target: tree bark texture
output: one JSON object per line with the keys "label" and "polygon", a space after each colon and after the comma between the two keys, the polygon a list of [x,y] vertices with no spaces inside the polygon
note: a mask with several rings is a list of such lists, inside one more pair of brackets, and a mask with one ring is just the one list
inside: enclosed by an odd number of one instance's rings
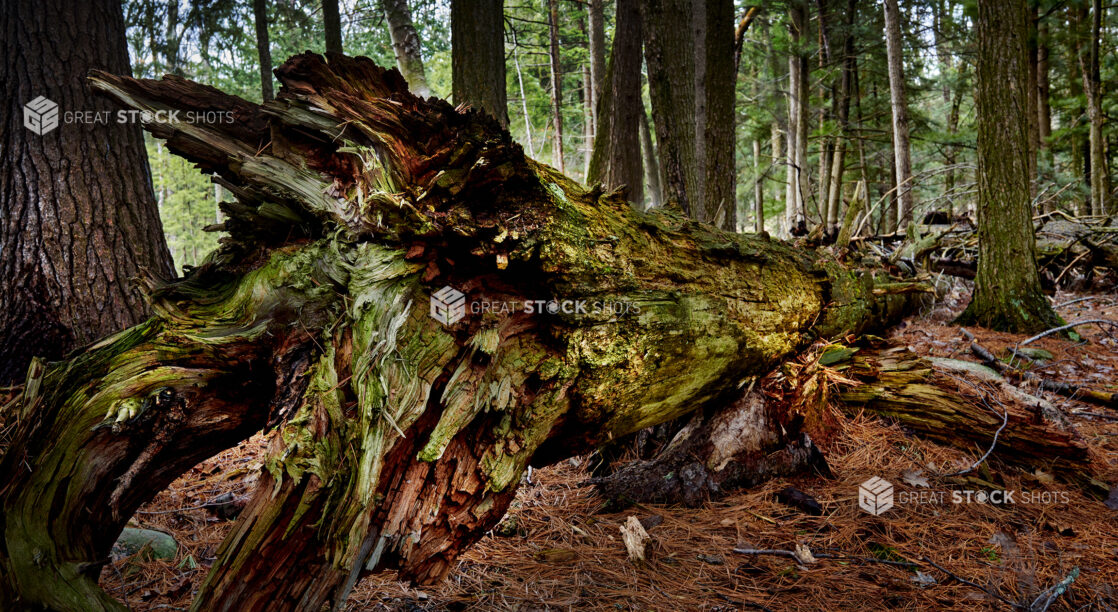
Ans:
{"label": "tree bark texture", "polygon": [[452,56],[452,98],[456,105],[466,104],[483,110],[495,118],[502,127],[508,127],[506,80],[504,58],[504,35],[503,0],[453,0],[451,4]]}
{"label": "tree bark texture", "polygon": [[1083,89],[1086,99],[1087,114],[1089,123],[1090,203],[1090,214],[1103,215],[1109,212],[1108,205],[1109,179],[1103,130],[1102,87],[1100,68],[1101,25],[1104,8],[1100,0],[1092,0],[1090,12],[1091,18],[1089,25],[1086,29],[1087,43],[1079,58],[1083,81]]}
{"label": "tree bark texture", "polygon": [[1028,14],[1024,0],[984,1],[979,4],[977,28],[978,47],[976,95],[978,156],[978,225],[979,245],[978,268],[972,300],[959,320],[995,329],[1022,332],[1038,332],[1056,326],[1061,321],[1042,292],[1036,265],[1036,252],[1030,191],[1031,169],[1026,155],[1007,155],[1006,151],[1028,151],[1031,122],[1028,113],[1032,91],[1028,89],[1026,43]]}
{"label": "tree bark texture", "polygon": [[343,47],[339,6],[339,0],[322,0],[322,6],[323,20],[325,35],[325,49],[327,53],[343,53]]}
{"label": "tree bark texture", "polygon": [[900,14],[897,0],[884,0],[885,28],[892,117],[894,156],[896,172],[897,198],[897,223],[899,228],[904,228],[912,221],[913,199],[913,185],[911,181],[911,165],[908,115],[903,67],[903,55],[900,22]]}
{"label": "tree bark texture", "polygon": [[703,200],[699,197],[700,169],[697,154],[695,64],[694,42],[689,24],[693,21],[692,0],[650,0],[641,3],[642,25],[645,37],[644,51],[649,73],[648,78],[653,121],[655,128],[661,174],[664,201],[678,208],[690,216],[696,216],[703,208]]}
{"label": "tree bark texture", "polygon": [[618,0],[614,40],[604,88],[599,98],[598,121],[587,178],[587,184],[601,183],[609,189],[628,186],[628,201],[640,205],[644,200],[640,134],[643,109],[641,94],[640,70],[642,65],[641,46],[642,27],[639,3],[635,0]]}
{"label": "tree bark texture", "polygon": [[734,143],[735,139],[735,123],[734,106],[736,91],[736,72],[733,57],[734,41],[733,0],[708,0],[703,14],[705,21],[705,43],[702,48],[705,58],[702,93],[705,97],[704,155],[702,160],[705,179],[703,192],[705,213],[700,216],[700,220],[734,232],[737,224],[736,175]]}
{"label": "tree bark texture", "polygon": [[[535,161],[487,114],[413,96],[398,71],[381,69],[367,59],[307,54],[294,57],[276,71],[282,86],[276,101],[260,106],[175,77],[153,82],[94,72],[93,87],[138,110],[228,108],[238,120],[230,124],[146,123],[145,128],[222,183],[237,200],[225,205],[227,240],[201,266],[179,281],[146,281],[155,315],[63,362],[34,364],[21,399],[9,406],[19,423],[0,467],[11,479],[0,488],[0,574],[19,605],[67,610],[120,609],[94,582],[115,536],[138,506],[192,465],[263,428],[274,428],[259,486],[225,542],[194,604],[194,610],[317,610],[326,604],[341,605],[363,571],[396,567],[402,577],[431,582],[450,572],[456,555],[501,519],[528,464],[544,465],[688,412],[733,401],[743,387],[815,338],[855,332],[897,313],[905,298],[880,289],[874,270],[852,270],[761,236],[726,233],[670,212],[640,213],[617,194],[587,189]],[[437,310],[450,286],[464,294],[460,320]],[[558,303],[542,313],[515,306],[536,299]]]}
{"label": "tree bark texture", "polygon": [[[0,84],[5,92],[4,126],[0,129],[0,280],[0,383],[22,379],[33,356],[57,359],[70,350],[142,320],[150,311],[130,280],[144,269],[165,278],[175,274],[160,222],[141,131],[135,124],[63,124],[65,111],[113,112],[112,104],[93,97],[82,77],[92,68],[128,74],[129,66],[121,5],[113,0],[94,0],[77,4],[53,0],[12,0],[0,12],[0,42],[5,59],[0,69]],[[48,128],[40,135],[25,126],[25,113],[33,113]],[[41,95],[58,106],[34,111],[23,108]],[[57,127],[49,128],[52,111]]]}
{"label": "tree bark texture", "polygon": [[407,0],[380,0],[388,24],[397,66],[413,93],[424,98],[432,95],[426,76],[422,56],[422,44],[413,22]]}

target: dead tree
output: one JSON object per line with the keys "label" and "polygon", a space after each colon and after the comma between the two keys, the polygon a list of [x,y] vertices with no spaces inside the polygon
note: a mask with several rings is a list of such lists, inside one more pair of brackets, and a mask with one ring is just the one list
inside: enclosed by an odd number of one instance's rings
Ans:
{"label": "dead tree", "polygon": [[[182,280],[144,282],[155,316],[55,363],[34,362],[21,397],[0,416],[16,426],[0,467],[9,478],[0,488],[0,609],[40,606],[58,610],[124,609],[95,584],[113,541],[135,509],[191,466],[261,430],[273,430],[258,488],[224,543],[193,607],[198,610],[318,610],[325,604],[341,605],[362,572],[395,567],[404,578],[430,582],[447,574],[457,555],[501,519],[528,464],[543,465],[694,410],[736,402],[748,385],[812,339],[858,330],[898,314],[908,297],[871,270],[853,270],[761,236],[729,234],[672,213],[641,213],[629,207],[624,193],[585,189],[549,167],[533,162],[491,116],[411,95],[401,75],[362,59],[305,53],[276,70],[281,88],[275,101],[258,105],[174,76],[153,82],[95,72],[92,87],[137,110],[180,110],[179,117],[219,111],[225,122],[170,122],[168,113],[150,113],[145,128],[224,185],[236,200],[224,204],[223,245]],[[447,286],[462,292],[463,318],[429,315],[432,295]]]}

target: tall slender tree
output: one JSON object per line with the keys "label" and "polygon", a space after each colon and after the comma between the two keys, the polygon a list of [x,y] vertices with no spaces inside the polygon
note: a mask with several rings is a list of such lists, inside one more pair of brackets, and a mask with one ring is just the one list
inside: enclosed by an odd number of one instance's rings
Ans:
{"label": "tall slender tree", "polygon": [[138,124],[58,124],[66,111],[116,112],[113,104],[92,96],[84,77],[92,68],[126,74],[130,72],[121,2],[114,0],[11,0],[0,11],[0,44],[6,60],[0,64],[0,87],[5,93],[4,119],[0,132],[0,347],[0,380],[23,379],[32,356],[57,359],[69,350],[139,321],[148,312],[144,301],[130,280],[145,270],[167,279],[175,276],[153,193],[150,171]]}
{"label": "tall slender tree", "polygon": [[454,104],[467,104],[483,110],[491,115],[504,127],[508,127],[507,100],[504,55],[504,33],[503,0],[451,0],[452,87]]}
{"label": "tall slender tree", "polygon": [[786,230],[793,234],[804,233],[806,224],[806,200],[808,192],[807,157],[807,142],[809,131],[808,57],[805,48],[808,23],[808,12],[806,0],[791,0],[789,7],[789,28],[791,49],[788,58],[787,123],[785,221]]}
{"label": "tall slender tree", "polygon": [[911,151],[908,116],[903,65],[903,54],[901,40],[900,13],[897,0],[884,0],[886,44],[892,115],[894,157],[897,191],[897,222],[900,227],[905,227],[912,221],[913,203],[913,186],[911,180]]}
{"label": "tall slender tree", "polygon": [[979,0],[976,27],[978,42],[976,99],[978,150],[978,267],[972,300],[957,322],[1016,332],[1037,332],[1057,325],[1061,322],[1041,290],[1036,263],[1035,240],[1031,214],[1030,169],[1027,157],[1019,153],[1028,151],[1031,122],[1028,115],[1029,99],[1034,93],[1027,87],[1029,66],[1027,55],[1028,19],[1026,0]]}
{"label": "tall slender tree", "polygon": [[1100,51],[1102,19],[1105,8],[1100,0],[1091,0],[1090,19],[1089,25],[1082,29],[1088,38],[1087,44],[1081,46],[1079,57],[1089,123],[1090,201],[1089,211],[1096,216],[1109,213],[1107,199],[1109,188],[1109,180],[1105,138],[1103,132],[1104,114],[1102,106],[1102,84],[1100,68]]}
{"label": "tall slender tree", "polygon": [[411,91],[422,97],[428,97],[432,95],[426,76],[422,55],[422,44],[413,22],[407,0],[381,0],[381,6],[388,24],[397,66],[407,82]]}
{"label": "tall slender tree", "polygon": [[604,9],[604,0],[589,0],[587,9],[589,26],[588,37],[589,66],[591,83],[591,107],[595,126],[597,122],[598,102],[603,92],[606,80],[606,47]]}
{"label": "tall slender tree", "polygon": [[553,162],[561,172],[565,172],[565,164],[563,146],[562,86],[562,78],[561,53],[559,41],[559,19],[558,0],[548,0],[549,61],[551,81],[550,93],[551,97],[553,132]]}
{"label": "tall slender tree", "polygon": [[274,98],[272,75],[272,62],[268,24],[267,0],[253,0],[253,10],[261,86],[262,100],[266,102]]}

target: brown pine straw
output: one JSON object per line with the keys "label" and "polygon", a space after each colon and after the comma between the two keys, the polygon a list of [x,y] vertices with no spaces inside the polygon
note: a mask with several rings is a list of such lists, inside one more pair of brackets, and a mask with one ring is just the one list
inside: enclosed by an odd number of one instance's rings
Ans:
{"label": "brown pine straw", "polygon": [[[455,571],[443,584],[417,588],[398,583],[390,573],[366,577],[347,603],[347,610],[863,610],[867,609],[940,610],[1011,609],[982,590],[1025,607],[1079,568],[1080,574],[1065,592],[1051,600],[1049,610],[1118,610],[1118,512],[1041,472],[1029,474],[997,463],[998,450],[974,472],[962,478],[938,479],[932,474],[949,474],[971,466],[988,449],[955,450],[910,436],[896,426],[868,416],[839,417],[840,431],[823,450],[836,477],[832,481],[810,476],[775,481],[696,508],[638,506],[621,513],[594,514],[600,504],[592,490],[578,485],[587,478],[585,458],[534,471],[534,484],[523,485],[501,531],[508,535],[490,534],[462,557]],[[172,533],[180,543],[180,553],[172,563],[120,558],[103,570],[102,586],[135,610],[186,609],[232,522],[215,519],[202,505],[223,493],[248,491],[266,440],[257,437],[192,469],[143,509],[133,522]],[[984,504],[900,504],[877,518],[857,508],[857,485],[875,475],[892,482],[898,493],[926,490],[904,482],[904,472],[918,469],[934,490],[979,489],[974,477],[1014,491],[1066,494],[1067,503],[994,505]],[[1056,359],[1044,370],[1066,380],[1113,386],[1118,370],[1118,346],[1101,331],[1083,329],[1087,346],[1047,337],[1031,345],[1053,351]],[[1096,457],[1101,481],[1118,483],[1118,420],[1089,416],[1095,409],[1068,399],[1045,395],[1069,415]],[[969,358],[966,342],[935,313],[905,324],[890,338],[927,355]],[[785,556],[734,555],[733,548],[793,550],[799,543],[820,554],[917,562],[935,584],[920,585],[913,569],[854,560],[822,559],[804,566]],[[648,566],[630,565],[618,529],[628,515],[663,518],[649,530]],[[774,493],[790,485],[812,495],[823,505],[823,516],[811,516],[777,502]],[[1118,306],[1101,307],[1095,300],[1060,309],[1068,320],[1094,315],[1118,319]],[[984,346],[999,354],[1025,337],[975,330]],[[932,563],[982,588],[964,584],[933,567]]]}

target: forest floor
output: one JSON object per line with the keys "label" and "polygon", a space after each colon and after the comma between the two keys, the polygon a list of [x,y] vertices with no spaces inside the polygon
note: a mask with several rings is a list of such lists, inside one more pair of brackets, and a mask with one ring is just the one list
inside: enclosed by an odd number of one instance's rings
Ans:
{"label": "forest floor", "polygon": [[[985,449],[966,453],[908,435],[898,427],[869,416],[842,417],[842,431],[823,449],[835,478],[810,476],[777,480],[695,508],[643,505],[617,513],[597,513],[602,501],[580,483],[587,478],[587,459],[574,459],[534,472],[533,482],[523,485],[504,523],[465,554],[447,581],[435,587],[412,588],[385,574],[365,578],[349,599],[348,610],[654,610],[985,609],[1118,610],[1118,498],[1105,504],[1043,472],[1028,473],[998,464],[996,448],[980,475],[1018,493],[1014,504],[952,503],[951,488],[933,475],[969,466]],[[222,494],[243,495],[252,482],[266,441],[258,436],[193,468],[135,515],[134,525],[170,532],[181,545],[174,561],[142,561],[142,555],[115,559],[102,574],[103,587],[135,610],[186,609],[231,524],[204,507]],[[1058,380],[1115,391],[1118,368],[1118,339],[1094,325],[1078,328],[1086,343],[1048,337],[1030,345],[1053,352],[1053,359],[1035,370]],[[959,286],[928,311],[909,318],[888,335],[923,355],[974,360],[958,330],[947,323],[965,304],[967,294]],[[1118,483],[1118,412],[1056,396],[1045,396],[1069,416],[1096,458],[1102,481]],[[940,490],[946,493],[942,503],[900,502],[878,517],[858,509],[857,485],[875,475],[887,479],[901,492],[931,501]],[[629,563],[618,527],[632,514],[650,526],[649,564],[639,567]],[[1118,320],[1118,299],[1110,293],[1058,308],[1067,321],[1095,318]],[[793,550],[798,545],[838,556],[805,563],[787,557],[736,554],[734,548]],[[818,517],[776,501],[776,493],[789,485],[808,493],[823,506]],[[974,329],[979,341],[998,355],[1023,337]],[[1074,576],[1065,593],[1051,587]],[[1057,304],[1082,296],[1059,294]],[[917,568],[882,561],[917,563]]]}

